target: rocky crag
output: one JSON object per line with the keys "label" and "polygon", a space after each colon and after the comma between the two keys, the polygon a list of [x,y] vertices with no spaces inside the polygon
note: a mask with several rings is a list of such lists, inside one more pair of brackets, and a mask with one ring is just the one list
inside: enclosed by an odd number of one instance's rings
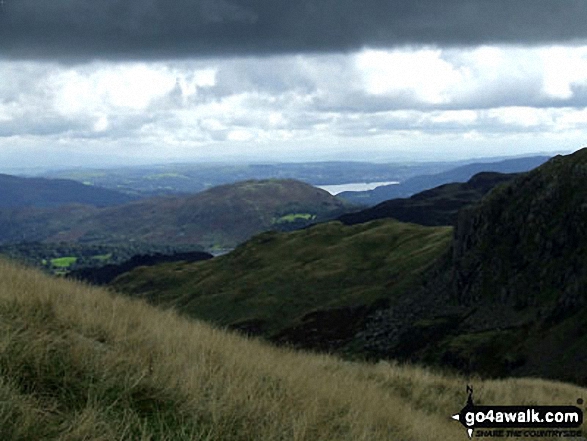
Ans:
{"label": "rocky crag", "polygon": [[430,272],[421,288],[390,307],[373,312],[356,338],[371,357],[390,357],[421,361],[494,376],[513,375],[532,375],[568,380],[587,385],[587,231],[587,148],[570,155],[555,157],[542,166],[492,191],[476,205],[466,208],[459,213],[451,249]]}

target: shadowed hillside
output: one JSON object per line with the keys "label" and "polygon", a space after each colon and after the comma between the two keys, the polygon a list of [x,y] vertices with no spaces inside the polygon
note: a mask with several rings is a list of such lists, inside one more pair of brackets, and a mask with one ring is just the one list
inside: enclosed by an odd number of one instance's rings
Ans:
{"label": "shadowed hillside", "polygon": [[361,192],[342,192],[338,196],[352,203],[372,206],[387,200],[399,198],[405,198],[417,193],[448,183],[461,182],[466,182],[476,174],[483,172],[514,173],[525,172],[537,167],[547,161],[549,158],[545,156],[537,156],[533,157],[527,157],[508,159],[502,161],[490,163],[477,163],[469,164],[436,174],[415,176],[405,180],[398,185],[392,185],[382,186],[372,190]]}
{"label": "shadowed hillside", "polygon": [[587,215],[587,188],[583,184],[587,175],[587,148],[572,155],[554,158],[542,166],[494,189],[476,204],[460,211],[451,245],[451,228],[421,227],[384,219],[346,227],[334,222],[291,234],[269,234],[258,236],[222,259],[198,264],[155,267],[152,272],[137,270],[116,280],[116,288],[180,310],[197,317],[303,347],[369,357],[410,360],[499,377],[531,375],[587,384],[587,297]]}
{"label": "shadowed hillside", "polygon": [[151,255],[143,255],[145,254],[136,255],[125,261],[119,264],[109,264],[98,267],[90,267],[74,270],[68,273],[67,277],[87,282],[94,285],[106,285],[120,275],[130,271],[141,266],[151,266],[162,263],[169,262],[193,262],[211,259],[213,255],[203,252],[193,251],[191,252],[181,252],[170,254],[171,255],[158,253]]}
{"label": "shadowed hillside", "polygon": [[345,362],[329,356],[310,355],[276,348],[214,329],[209,326],[101,290],[54,278],[0,261],[0,397],[0,432],[5,440],[192,440],[231,441],[258,440],[439,441],[466,439],[463,426],[449,418],[463,407],[466,397],[465,384],[474,384],[476,404],[523,404],[574,405],[578,397],[587,396],[587,390],[575,386],[538,380],[484,381],[480,379],[440,375],[421,368],[382,363],[371,365]]}
{"label": "shadowed hillside", "polygon": [[458,211],[468,205],[478,201],[495,186],[513,179],[517,175],[488,172],[484,172],[476,175],[465,183],[450,183],[425,191],[404,199],[394,199],[383,202],[373,207],[358,212],[345,214],[337,219],[347,225],[352,225],[382,218],[393,218],[405,222],[410,222],[430,226],[453,225],[456,220]]}

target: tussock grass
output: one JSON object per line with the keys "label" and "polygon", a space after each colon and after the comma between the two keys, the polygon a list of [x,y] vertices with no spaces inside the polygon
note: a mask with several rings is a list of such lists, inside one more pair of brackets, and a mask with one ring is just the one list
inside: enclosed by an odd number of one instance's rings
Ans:
{"label": "tussock grass", "polygon": [[179,316],[171,310],[161,311],[140,301],[117,296],[106,291],[59,279],[0,261],[0,431],[3,439],[110,440],[450,440],[466,439],[463,428],[448,417],[464,405],[466,382],[474,382],[477,402],[492,404],[574,404],[579,397],[587,398],[587,390],[567,384],[525,379],[490,381],[441,375],[422,368],[382,363],[374,365],[346,362],[327,355],[309,355],[251,340]]}

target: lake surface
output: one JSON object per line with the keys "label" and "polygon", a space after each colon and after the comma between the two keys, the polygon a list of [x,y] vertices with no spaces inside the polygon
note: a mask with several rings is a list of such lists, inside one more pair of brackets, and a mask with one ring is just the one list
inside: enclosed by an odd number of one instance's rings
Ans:
{"label": "lake surface", "polygon": [[316,187],[320,188],[329,192],[330,194],[335,195],[345,191],[365,191],[374,189],[380,186],[389,185],[395,185],[399,184],[399,181],[389,181],[385,182],[358,183],[353,183],[334,185],[316,185]]}

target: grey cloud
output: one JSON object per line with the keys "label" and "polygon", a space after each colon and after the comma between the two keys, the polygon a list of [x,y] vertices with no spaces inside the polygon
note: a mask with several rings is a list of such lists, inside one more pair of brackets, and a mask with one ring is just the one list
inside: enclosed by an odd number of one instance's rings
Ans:
{"label": "grey cloud", "polygon": [[78,131],[83,131],[88,129],[88,125],[86,121],[67,121],[61,118],[54,116],[47,116],[32,118],[32,114],[30,118],[21,118],[9,121],[0,122],[0,138],[25,135],[40,136],[44,136],[61,135]]}
{"label": "grey cloud", "polygon": [[587,3],[583,0],[404,0],[176,0],[172,1],[160,0],[6,0],[0,12],[0,56],[12,58],[85,59],[100,58],[176,58],[198,56],[347,51],[367,46],[382,47],[411,44],[470,45],[485,43],[531,44],[585,40],[587,36]]}
{"label": "grey cloud", "polygon": [[271,57],[246,60],[235,63],[226,63],[221,66],[216,77],[217,85],[212,89],[214,93],[220,96],[228,95],[246,90],[277,94],[293,90],[308,93],[316,89],[313,79],[308,76],[296,61],[289,57]]}
{"label": "grey cloud", "polygon": [[437,135],[442,134],[461,134],[474,130],[480,133],[493,135],[498,134],[526,134],[530,132],[542,133],[550,128],[545,124],[538,124],[530,126],[525,126],[504,123],[494,116],[489,116],[481,112],[476,120],[459,123],[455,121],[433,121],[428,113],[413,112],[404,117],[392,115],[361,115],[361,119],[351,119],[342,115],[337,119],[334,130],[337,135],[344,137],[366,138],[380,136],[384,133],[411,131]]}
{"label": "grey cloud", "polygon": [[[384,95],[372,95],[365,90],[361,74],[354,64],[352,57],[331,54],[322,56],[286,57],[255,57],[216,61],[210,64],[218,68],[215,86],[198,88],[198,93],[192,96],[190,104],[197,104],[213,102],[232,95],[251,94],[247,101],[250,108],[303,109],[327,113],[361,113],[365,114],[398,110],[457,110],[488,109],[497,107],[522,106],[546,108],[567,107],[582,108],[587,106],[587,85],[571,84],[572,96],[564,99],[550,97],[544,93],[542,73],[540,69],[512,72],[517,66],[505,64],[498,76],[486,77],[480,74],[471,79],[471,88],[460,91],[445,90],[450,98],[444,103],[428,103],[417,95],[417,90],[403,89]],[[477,69],[475,62],[463,60],[448,51],[441,57],[457,68],[469,65]],[[531,59],[531,64],[537,60]]]}

